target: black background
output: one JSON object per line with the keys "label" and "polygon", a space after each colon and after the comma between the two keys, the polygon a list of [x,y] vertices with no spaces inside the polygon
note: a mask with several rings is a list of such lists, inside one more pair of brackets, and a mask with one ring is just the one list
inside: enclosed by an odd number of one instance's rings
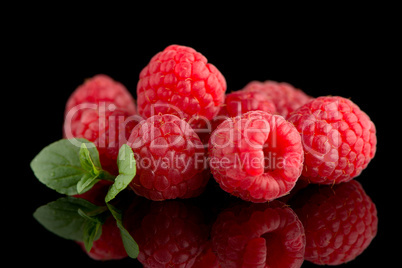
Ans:
{"label": "black background", "polygon": [[[400,84],[392,81],[400,77],[400,53],[396,39],[398,31],[391,27],[396,23],[387,10],[373,8],[364,12],[359,9],[330,15],[325,12],[316,18],[303,13],[295,18],[282,9],[273,20],[270,16],[275,10],[245,18],[240,12],[230,20],[223,19],[220,14],[184,15],[177,12],[174,21],[168,16],[157,22],[155,14],[139,17],[143,10],[137,9],[131,14],[118,14],[116,10],[106,11],[98,14],[94,11],[72,13],[59,17],[59,13],[46,12],[22,14],[13,19],[24,22],[16,27],[5,27],[3,34],[5,46],[3,63],[6,70],[5,80],[11,83],[2,90],[11,93],[12,97],[3,98],[11,106],[3,106],[5,120],[2,126],[3,141],[12,158],[2,167],[8,170],[3,179],[7,211],[2,219],[6,224],[5,237],[10,229],[9,258],[47,266],[64,264],[73,265],[80,263],[96,267],[102,267],[122,264],[134,267],[138,262],[129,259],[119,262],[96,262],[89,259],[73,242],[64,240],[48,232],[33,219],[32,214],[36,208],[61,196],[37,182],[29,166],[30,161],[43,147],[61,138],[65,103],[73,90],[87,78],[99,73],[104,73],[123,83],[135,97],[139,73],[153,55],[172,43],[191,46],[208,58],[225,76],[229,92],[240,89],[252,80],[272,80],[288,82],[312,96],[337,95],[349,98],[371,117],[377,128],[378,147],[376,156],[357,179],[377,206],[379,221],[378,235],[366,251],[354,261],[341,267],[363,267],[367,265],[380,264],[387,268],[400,249],[400,200],[398,196],[400,175],[398,161],[400,154],[400,115],[398,104]],[[302,267],[314,267],[306,261]],[[111,12],[118,17],[109,17]],[[194,24],[202,19],[201,24]],[[221,19],[215,22],[212,18]]]}

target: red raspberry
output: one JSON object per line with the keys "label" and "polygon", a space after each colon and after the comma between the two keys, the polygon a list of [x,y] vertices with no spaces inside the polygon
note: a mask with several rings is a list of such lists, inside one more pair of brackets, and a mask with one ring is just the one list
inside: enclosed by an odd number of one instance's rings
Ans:
{"label": "red raspberry", "polygon": [[204,126],[200,129],[194,129],[199,136],[204,145],[207,145],[211,134],[216,128],[217,126],[229,117],[233,117],[244,114],[249,111],[254,111],[259,110],[269,112],[274,114],[276,111],[275,105],[273,103],[266,95],[258,92],[237,91],[227,94],[225,98],[225,104],[221,108],[218,113],[213,119],[209,121],[207,127]]}
{"label": "red raspberry", "polygon": [[[130,115],[136,113],[135,104],[133,99],[131,95],[124,86],[120,83],[115,81],[107,75],[100,74],[86,80],[85,83],[78,87],[73,93],[70,97],[66,105],[65,116],[67,116],[68,112],[79,105],[85,103],[91,103],[95,104],[106,103],[113,103],[117,108],[126,110]],[[75,109],[72,113],[80,113],[80,109]]]}
{"label": "red raspberry", "polygon": [[[137,260],[142,263],[144,267],[167,267],[188,268],[192,267],[198,256],[204,251],[208,237],[208,230],[206,226],[203,222],[203,218],[200,211],[195,207],[176,201],[167,201],[165,202],[152,202],[148,213],[142,218],[130,219],[130,215],[125,221],[128,229],[134,239],[138,244],[140,250]],[[130,220],[134,224],[129,224]]]}
{"label": "red raspberry", "polygon": [[221,213],[212,228],[211,234],[212,240],[212,247],[216,254],[222,267],[233,268],[242,267],[263,268],[267,267],[280,268],[296,268],[302,265],[304,258],[305,238],[303,226],[296,215],[291,208],[278,201],[274,201],[270,203],[260,204],[242,204],[226,210]]}
{"label": "red raspberry", "polygon": [[165,113],[174,114],[184,119],[192,121],[192,127],[198,124],[198,118],[210,120],[217,114],[224,100],[224,96],[226,89],[226,82],[222,74],[217,70],[215,66],[207,62],[206,58],[192,48],[178,45],[171,45],[155,55],[144,69],[140,72],[140,79],[137,86],[137,94],[138,110],[141,115],[147,118],[158,113]]}
{"label": "red raspberry", "polygon": [[360,174],[374,156],[376,149],[376,130],[374,125],[368,116],[355,104],[350,100],[340,97],[320,97],[304,105],[290,115],[288,120],[295,125],[302,137],[303,145],[305,153],[305,159],[303,171],[303,176],[313,183],[327,184],[331,184],[349,181]]}
{"label": "red raspberry", "polygon": [[173,115],[166,114],[162,115],[156,115],[140,122],[133,130],[127,143],[133,150],[135,156],[137,168],[137,173],[130,185],[137,194],[153,200],[160,200],[192,197],[201,193],[209,178],[209,172],[205,171],[203,173],[205,162],[205,151],[199,138],[188,123]]}
{"label": "red raspberry", "polygon": [[200,126],[200,128],[193,129],[198,135],[204,146],[204,148],[208,148],[208,143],[212,133],[217,127],[219,125],[224,121],[230,117],[227,110],[225,105],[223,106],[222,106],[218,113],[213,119],[208,122],[206,126]]}
{"label": "red raspberry", "polygon": [[258,92],[266,95],[275,105],[277,113],[281,115],[286,118],[290,113],[311,100],[312,98],[299,89],[294,88],[293,86],[289,84],[284,82],[280,83],[273,81],[268,81],[262,82],[256,81],[252,81],[243,88],[244,91]]}
{"label": "red raspberry", "polygon": [[110,173],[114,175],[118,174],[117,160],[118,152],[121,146],[127,142],[128,135],[139,120],[138,116],[132,116],[125,110],[118,110],[113,108],[116,106],[106,106],[87,103],[81,105],[80,113],[69,113],[64,122],[64,138],[84,138],[94,143],[98,150],[102,168]]}
{"label": "red raspberry", "polygon": [[305,259],[316,264],[325,265],[337,265],[348,262],[354,259],[366,249],[376,235],[378,223],[377,213],[375,205],[359,183],[355,180],[348,182],[333,186],[310,186],[301,192],[294,198],[295,202],[294,208],[304,226],[306,235],[306,241]]}
{"label": "red raspberry", "polygon": [[252,111],[243,115],[228,119],[221,123],[212,134],[209,143],[210,168],[216,180],[224,190],[247,201],[263,202],[277,198],[286,194],[292,189],[300,175],[303,164],[303,152],[300,135],[294,127],[281,116],[271,114],[261,111]]}
{"label": "red raspberry", "polygon": [[274,114],[276,111],[275,105],[264,93],[260,92],[248,91],[240,90],[226,95],[225,102],[226,106],[226,110],[228,111],[229,116],[233,117],[236,116],[241,115],[249,111],[253,111],[258,110],[265,111]]}
{"label": "red raspberry", "polygon": [[102,233],[99,239],[95,240],[89,254],[86,250],[83,242],[76,241],[81,247],[88,255],[90,257],[95,260],[99,260],[103,261],[110,260],[117,260],[122,259],[128,256],[125,250],[121,237],[120,231],[116,224],[115,220],[111,215],[105,222],[102,226]]}

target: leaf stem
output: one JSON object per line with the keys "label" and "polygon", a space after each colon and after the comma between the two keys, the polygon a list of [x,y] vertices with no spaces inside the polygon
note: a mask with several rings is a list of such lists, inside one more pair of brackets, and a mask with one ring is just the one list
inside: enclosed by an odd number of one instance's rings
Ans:
{"label": "leaf stem", "polygon": [[100,170],[100,172],[98,178],[104,180],[111,181],[109,182],[114,182],[116,177],[117,176],[112,175],[108,172],[104,170]]}

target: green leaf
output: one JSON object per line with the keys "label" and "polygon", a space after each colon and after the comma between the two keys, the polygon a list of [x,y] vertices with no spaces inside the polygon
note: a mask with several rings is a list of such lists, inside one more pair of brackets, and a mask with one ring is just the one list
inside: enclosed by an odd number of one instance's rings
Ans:
{"label": "green leaf", "polygon": [[[111,177],[101,170],[99,158],[99,154],[94,144],[84,139],[62,139],[47,146],[32,160],[31,167],[36,177],[43,183],[50,188],[60,193],[70,195],[74,195],[78,194],[77,188],[82,192],[89,189],[97,182],[91,174],[95,176],[97,170],[98,177],[107,178]],[[80,187],[76,186],[80,181]]]}
{"label": "green leaf", "polygon": [[[82,214],[89,215],[95,214],[97,215],[106,210],[83,199],[71,197],[64,197],[38,208],[33,215],[35,219],[49,231],[63,238],[79,241],[84,241],[84,228],[87,221],[89,221],[87,218],[82,216]],[[100,217],[97,217],[98,221],[101,222]]]}
{"label": "green leaf", "polygon": [[100,179],[96,178],[98,177],[93,175],[94,174],[85,173],[77,184],[77,193],[80,194],[85,192],[92,188]]}
{"label": "green leaf", "polygon": [[[100,164],[98,152],[96,151],[97,155],[95,155],[95,159],[93,160],[89,151],[85,143],[82,143],[80,149],[79,154],[79,158],[81,165],[82,168],[88,172],[84,174],[81,179],[77,184],[77,192],[80,194],[87,191],[100,180],[98,177],[100,174]],[[95,165],[94,161],[98,162]]]}
{"label": "green leaf", "polygon": [[128,145],[124,144],[119,150],[117,164],[118,164],[119,174],[115,179],[114,183],[110,188],[105,198],[105,202],[107,203],[113,199],[114,199],[116,195],[127,187],[130,183],[134,177],[136,173],[136,163],[132,149]]}
{"label": "green leaf", "polygon": [[139,249],[138,245],[130,234],[125,228],[123,225],[122,220],[122,215],[121,211],[114,206],[108,203],[107,202],[107,206],[112,214],[116,221],[116,225],[117,225],[120,231],[123,244],[128,255],[130,257],[136,259],[139,253]]}
{"label": "green leaf", "polygon": [[[95,159],[93,159],[85,143],[82,143],[80,149],[79,154],[79,158],[81,165],[81,167],[90,173],[94,175],[99,175],[99,168],[101,165],[100,163],[98,151],[96,151]],[[95,161],[96,163],[93,162]]]}

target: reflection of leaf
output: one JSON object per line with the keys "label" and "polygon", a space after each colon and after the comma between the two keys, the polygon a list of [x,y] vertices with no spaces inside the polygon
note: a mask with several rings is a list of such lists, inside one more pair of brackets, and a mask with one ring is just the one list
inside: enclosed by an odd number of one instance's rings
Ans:
{"label": "reflection of leaf", "polygon": [[97,240],[101,235],[102,233],[102,223],[98,221],[89,220],[87,219],[84,224],[83,233],[83,239],[85,248],[89,253],[93,245],[93,241]]}
{"label": "reflection of leaf", "polygon": [[90,217],[92,218],[96,217],[95,221],[102,223],[104,222],[103,215],[100,218],[100,213],[105,211],[105,210],[83,199],[71,197],[64,197],[38,208],[33,214],[34,218],[48,230],[53,233],[64,238],[79,241],[84,241],[84,229],[87,222],[91,221],[87,217],[83,217],[82,214],[91,215],[95,212],[98,214]]}
{"label": "reflection of leaf", "polygon": [[138,245],[133,238],[125,228],[123,225],[122,220],[122,214],[120,210],[119,210],[114,206],[108,203],[107,202],[107,206],[115,219],[117,225],[120,230],[121,237],[126,251],[129,257],[133,258],[137,258],[137,257],[139,253],[139,249]]}

